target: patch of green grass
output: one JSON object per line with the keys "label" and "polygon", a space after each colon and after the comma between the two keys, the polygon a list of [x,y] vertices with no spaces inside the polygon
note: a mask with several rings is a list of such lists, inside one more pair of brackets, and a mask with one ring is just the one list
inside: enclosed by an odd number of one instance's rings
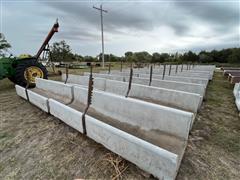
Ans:
{"label": "patch of green grass", "polygon": [[0,139],[2,139],[8,137],[8,134],[6,133],[0,133]]}
{"label": "patch of green grass", "polygon": [[211,143],[229,152],[235,153],[236,155],[240,155],[240,120],[237,109],[235,105],[235,100],[233,94],[233,85],[226,79],[221,72],[216,72],[213,80],[209,85],[207,91],[208,91],[207,95],[206,108],[207,111],[201,112],[206,119],[205,121],[201,122],[203,127],[207,125],[210,126],[212,135],[210,139]]}

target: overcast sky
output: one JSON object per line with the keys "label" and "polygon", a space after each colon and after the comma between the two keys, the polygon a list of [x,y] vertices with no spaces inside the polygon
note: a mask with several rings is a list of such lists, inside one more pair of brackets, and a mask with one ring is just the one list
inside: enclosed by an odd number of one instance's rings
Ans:
{"label": "overcast sky", "polygon": [[231,47],[239,47],[240,41],[240,2],[237,0],[227,0],[223,1],[219,0],[187,0],[141,1],[123,1],[113,0],[109,1],[51,0],[1,0],[1,25],[0,29],[4,34],[7,40],[11,43],[12,47],[11,51],[16,55],[23,53],[28,53],[34,55],[37,51],[48,32],[58,17],[60,26],[59,33],[55,34],[51,42],[65,40],[71,47],[73,52],[83,55],[96,55],[100,53],[101,49],[101,42],[100,19],[99,12],[91,7],[103,4],[104,9],[108,10],[108,13],[104,13],[105,52],[123,56],[125,51],[141,51],[145,50],[151,52],[182,52],[190,50],[196,51],[205,50],[219,49]]}

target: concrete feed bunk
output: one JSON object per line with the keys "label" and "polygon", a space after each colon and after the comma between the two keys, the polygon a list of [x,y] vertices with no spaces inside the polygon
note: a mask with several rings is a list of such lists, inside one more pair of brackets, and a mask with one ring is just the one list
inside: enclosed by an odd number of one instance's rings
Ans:
{"label": "concrete feed bunk", "polygon": [[[175,90],[144,85],[132,83],[131,88],[129,92],[129,97],[140,99],[146,101],[162,105],[170,106],[175,108],[192,112],[197,113],[200,106],[203,98],[198,94]],[[120,95],[125,96],[127,92],[129,83],[112,80],[101,78],[94,78],[94,88],[100,90]],[[84,86],[88,86],[89,76],[82,76],[69,74],[67,82]],[[62,73],[62,81],[65,81],[66,75]]]}
{"label": "concrete feed bunk", "polygon": [[[184,82],[191,83],[202,84],[207,85],[208,81],[208,79],[206,78],[199,78],[187,77],[175,76],[171,76],[165,75],[164,78],[164,80]],[[142,73],[136,73],[138,72],[133,71],[133,76],[135,77],[146,78],[150,78],[150,74]],[[112,72],[109,74],[113,75],[124,76],[129,76],[130,72],[129,74],[130,70],[129,72]],[[162,74],[153,74],[152,77],[154,79],[162,80],[163,78]],[[107,72],[100,72],[103,74],[107,74]]]}
{"label": "concrete feed bunk", "polygon": [[[184,78],[202,78],[210,80],[212,80],[213,74],[213,70],[198,70],[194,68],[194,69],[189,70],[185,70],[181,71],[181,67],[179,65],[176,71],[173,65],[171,68],[171,71],[169,66],[166,66],[165,72],[165,76],[175,77]],[[137,74],[149,74],[150,72],[150,68],[142,68],[140,69],[134,69],[134,73]],[[152,70],[153,75],[163,75],[164,68],[163,69],[163,66],[159,67],[153,68],[153,72]],[[121,71],[124,73],[129,73],[130,69],[125,69]],[[114,74],[115,73],[119,73],[119,70],[112,70],[114,71],[110,71],[110,73]],[[102,73],[107,73],[109,72],[103,71],[99,72]],[[170,71],[170,76],[169,74]]]}
{"label": "concrete feed bunk", "polygon": [[[193,113],[180,110],[147,102],[97,90],[93,90],[92,104],[89,109],[86,116],[86,126],[87,136],[140,167],[160,179],[175,179],[187,142],[189,131],[194,118]],[[60,82],[51,81],[47,80],[37,79],[36,88],[28,90],[16,85],[16,90],[17,94],[25,99],[29,98],[29,102],[58,118],[70,126],[83,133],[82,118],[82,114],[86,106],[88,89],[77,85],[67,85]]]}
{"label": "concrete feed bunk", "polygon": [[[199,94],[199,95],[204,97],[206,89],[206,87],[205,85],[192,83],[180,82],[166,80],[152,79],[152,81],[151,86],[156,87],[164,88],[166,89],[170,89],[192,93]],[[96,77],[104,78],[114,80],[126,82],[130,81],[129,80],[129,76],[120,76],[107,74],[103,74],[93,73],[93,76]],[[149,78],[143,78],[133,77],[132,79],[132,83],[140,84],[145,85],[149,85]],[[89,73],[85,72],[84,74],[85,76],[89,76]]]}

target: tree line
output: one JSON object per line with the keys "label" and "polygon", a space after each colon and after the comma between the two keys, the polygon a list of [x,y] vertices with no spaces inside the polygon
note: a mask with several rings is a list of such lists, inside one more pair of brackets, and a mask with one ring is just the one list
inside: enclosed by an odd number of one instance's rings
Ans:
{"label": "tree line", "polygon": [[[199,53],[197,53],[190,51],[183,53],[163,53],[155,52],[151,54],[146,51],[137,52],[133,52],[129,51],[124,54],[125,55],[120,57],[113,54],[104,54],[104,58],[106,62],[117,62],[124,61],[122,62],[143,63],[162,63],[166,62],[179,63],[191,62],[202,63],[240,63],[240,48],[227,48],[227,49],[207,51],[202,51]],[[70,46],[63,40],[59,42],[54,42],[52,46],[50,46],[51,60],[57,62],[74,62],[72,61],[81,62],[93,62],[102,61],[102,57],[101,52],[97,57],[89,56],[80,56],[82,55],[72,53]],[[7,41],[2,33],[0,33],[0,56],[4,56],[5,54],[11,46]]]}
{"label": "tree line", "polygon": [[[189,62],[204,63],[240,63],[240,48],[229,48],[227,49],[207,51],[202,51],[199,53],[197,53],[190,51],[183,53],[161,53],[155,52],[151,54],[146,51],[137,52],[133,52],[129,51],[124,54],[125,55],[120,57],[112,54],[104,54],[104,58],[106,62],[121,62],[119,61],[138,63],[162,63],[166,62],[179,63]],[[69,62],[74,61],[83,62],[83,61],[87,62],[102,61],[102,56],[101,52],[97,57],[89,56],[82,56],[78,54],[73,54],[69,45],[68,46],[64,40],[59,42],[55,42],[51,47],[51,51],[52,57],[54,61],[64,62],[69,61]]]}

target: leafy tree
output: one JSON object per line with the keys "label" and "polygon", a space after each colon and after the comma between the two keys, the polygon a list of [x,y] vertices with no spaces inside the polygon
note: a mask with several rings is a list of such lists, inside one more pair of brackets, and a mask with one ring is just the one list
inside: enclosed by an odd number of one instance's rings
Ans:
{"label": "leafy tree", "polygon": [[11,46],[7,41],[5,38],[6,37],[2,34],[4,33],[0,33],[0,56],[4,56],[6,52],[10,47],[11,49]]}
{"label": "leafy tree", "polygon": [[[227,63],[228,61],[227,62],[228,57],[232,54],[232,49],[228,48],[230,49],[224,49],[219,51],[217,56],[218,57],[213,60],[216,62],[223,63]],[[211,51],[210,54],[212,53]]]}
{"label": "leafy tree", "polygon": [[125,53],[125,58],[127,62],[133,62],[134,61],[133,52],[129,51]]}
{"label": "leafy tree", "polygon": [[63,40],[62,41],[53,43],[53,45],[51,47],[51,55],[54,61],[59,62],[74,61],[75,59],[74,55],[72,54],[70,46]]}
{"label": "leafy tree", "polygon": [[240,49],[238,48],[239,49],[236,48],[232,49],[232,51],[231,55],[229,55],[227,59],[228,63],[240,63]]}
{"label": "leafy tree", "polygon": [[84,56],[84,61],[87,62],[93,62],[97,60],[97,59],[91,56]]}
{"label": "leafy tree", "polygon": [[109,57],[109,61],[114,62],[116,62],[121,61],[121,57],[116,56],[112,54],[110,54]]}
{"label": "leafy tree", "polygon": [[160,58],[160,63],[162,63],[168,60],[169,56],[169,54],[167,53],[161,53]]}
{"label": "leafy tree", "polygon": [[160,62],[160,57],[162,56],[158,53],[156,52],[152,54],[152,58],[151,62],[154,63]]}
{"label": "leafy tree", "polygon": [[[104,54],[104,61],[106,62],[110,60],[110,55],[108,54]],[[100,53],[98,57],[99,57],[99,61],[102,61],[102,53]]]}
{"label": "leafy tree", "polygon": [[75,61],[76,61],[80,62],[84,60],[84,59],[81,55],[75,54],[74,53],[74,57]]}
{"label": "leafy tree", "polygon": [[201,51],[199,54],[199,58],[200,62],[207,63],[213,62],[226,63],[240,63],[239,61],[240,57],[240,53],[239,50],[240,48],[227,48],[229,49],[218,50],[220,51],[214,50],[210,51],[212,52]]}
{"label": "leafy tree", "polygon": [[125,52],[125,57],[133,56],[133,52],[129,51],[127,52]]}
{"label": "leafy tree", "polygon": [[199,61],[203,63],[209,63],[213,62],[213,60],[212,56],[208,55],[210,54],[204,51],[203,51],[199,53]]}
{"label": "leafy tree", "polygon": [[151,61],[152,57],[148,52],[144,51],[140,52],[135,52],[133,56],[134,58],[134,62],[139,62],[143,63],[144,62],[148,62],[149,63]]}
{"label": "leafy tree", "polygon": [[183,62],[197,62],[199,59],[198,55],[197,55],[191,51],[187,51],[189,52],[184,53],[182,57],[181,57]]}

